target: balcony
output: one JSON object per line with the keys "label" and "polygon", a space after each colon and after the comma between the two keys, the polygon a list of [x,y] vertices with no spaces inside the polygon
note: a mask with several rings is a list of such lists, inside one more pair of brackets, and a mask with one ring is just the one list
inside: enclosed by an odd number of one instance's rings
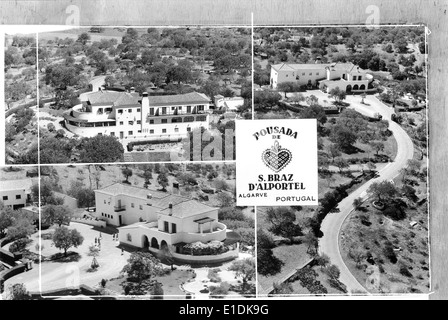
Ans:
{"label": "balcony", "polygon": [[125,211],[126,210],[126,206],[124,205],[120,205],[122,206],[114,206],[114,211],[117,212]]}

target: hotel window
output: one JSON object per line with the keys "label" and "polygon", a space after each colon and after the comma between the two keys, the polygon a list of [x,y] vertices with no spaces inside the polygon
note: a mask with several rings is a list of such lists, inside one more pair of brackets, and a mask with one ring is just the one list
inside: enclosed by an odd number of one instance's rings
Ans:
{"label": "hotel window", "polygon": [[149,122],[150,124],[154,124],[154,120],[150,120]]}
{"label": "hotel window", "polygon": [[154,134],[154,130],[152,128],[150,131],[150,134]]}
{"label": "hotel window", "polygon": [[140,113],[141,111],[141,109],[139,108],[137,108],[137,112]]}
{"label": "hotel window", "polygon": [[3,196],[3,200],[6,201],[4,200],[8,200],[8,196]]}
{"label": "hotel window", "polygon": [[197,116],[196,119],[196,121],[200,121],[201,122],[206,121],[207,117],[205,116]]}
{"label": "hotel window", "polygon": [[168,120],[167,119],[163,119],[162,118],[161,123],[164,124],[168,123]]}
{"label": "hotel window", "polygon": [[166,133],[167,131],[167,129],[162,129],[162,133]]}
{"label": "hotel window", "polygon": [[111,132],[110,134],[111,136],[115,136],[115,132]]}
{"label": "hotel window", "polygon": [[171,109],[173,112],[176,108],[177,107],[171,107]]}
{"label": "hotel window", "polygon": [[120,125],[123,125],[125,123],[122,121],[120,121]]}
{"label": "hotel window", "polygon": [[128,112],[131,113],[132,113],[132,109],[128,109]]}
{"label": "hotel window", "polygon": [[128,121],[129,126],[130,125],[133,125],[133,121]]}
{"label": "hotel window", "polygon": [[138,133],[141,133],[143,131],[139,130],[138,129]]}
{"label": "hotel window", "polygon": [[176,224],[172,223],[172,229],[171,233],[174,233],[172,234],[177,233],[177,228]]}
{"label": "hotel window", "polygon": [[190,132],[191,131],[191,127],[187,127],[187,132]]}
{"label": "hotel window", "polygon": [[128,242],[132,242],[132,236],[129,232],[127,235],[127,240]]}
{"label": "hotel window", "polygon": [[164,221],[164,230],[165,232],[169,232],[169,223],[166,221]]}
{"label": "hotel window", "polygon": [[131,203],[131,207],[134,208],[134,203]]}
{"label": "hotel window", "polygon": [[141,124],[141,120],[137,120],[137,124]]}
{"label": "hotel window", "polygon": [[21,195],[16,195],[16,199],[21,199]]}
{"label": "hotel window", "polygon": [[179,128],[175,128],[174,130],[175,132],[179,132]]}
{"label": "hotel window", "polygon": [[150,115],[154,115],[154,108],[150,108]]}
{"label": "hotel window", "polygon": [[129,135],[133,135],[133,131],[129,131],[128,134]]}
{"label": "hotel window", "polygon": [[191,113],[192,107],[191,106],[187,106],[187,113]]}
{"label": "hotel window", "polygon": [[204,105],[199,105],[198,107],[198,111],[204,111],[205,109]]}
{"label": "hotel window", "polygon": [[167,107],[162,107],[162,114],[165,115],[167,114]]}
{"label": "hotel window", "polygon": [[118,114],[123,114],[123,109],[118,109]]}

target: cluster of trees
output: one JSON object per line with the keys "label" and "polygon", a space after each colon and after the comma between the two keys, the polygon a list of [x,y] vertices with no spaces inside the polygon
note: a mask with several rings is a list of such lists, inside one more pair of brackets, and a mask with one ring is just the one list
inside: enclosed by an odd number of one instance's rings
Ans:
{"label": "cluster of trees", "polygon": [[[108,86],[129,88],[134,87],[140,94],[153,86],[162,87],[168,92],[185,93],[195,90],[189,84],[198,84],[202,91],[206,91],[208,87],[213,86],[216,80],[208,80],[200,71],[207,65],[213,65],[216,79],[220,80],[224,74],[238,70],[241,80],[248,76],[252,64],[249,35],[243,30],[238,31],[236,36],[227,30],[222,32],[217,29],[204,30],[172,29],[160,29],[150,28],[144,31],[128,27],[119,44],[115,38],[91,42],[89,33],[83,33],[79,35],[77,40],[71,39],[60,39],[42,44],[39,49],[40,65],[45,71],[45,84],[53,89],[52,93],[57,99],[57,107],[64,107],[68,105],[67,101],[76,97],[77,90],[87,87],[87,76],[80,71],[90,68],[94,71],[94,75],[106,75],[105,81]],[[221,92],[225,87],[218,85],[213,87]]]}
{"label": "cluster of trees", "polygon": [[15,36],[14,35],[12,45],[6,48],[5,53],[5,65],[7,68],[13,66],[29,65],[31,66],[36,65],[36,56],[37,52],[36,47],[36,41],[35,37]]}
{"label": "cluster of trees", "polygon": [[5,123],[5,141],[10,142],[14,140],[17,135],[26,131],[29,131],[30,128],[29,125],[35,118],[34,111],[28,107],[20,108],[15,114],[14,121],[10,121]]}
{"label": "cluster of trees", "polygon": [[[90,138],[83,138],[79,140],[74,138],[69,138],[64,136],[63,132],[58,131],[53,133],[41,129],[40,145],[40,163],[50,164],[53,163],[68,163],[72,162],[87,163],[115,162],[123,158],[124,148],[117,138],[110,136],[97,136]],[[22,155],[17,159],[17,163],[38,163],[38,144],[36,143],[31,146],[27,152]]]}
{"label": "cluster of trees", "polygon": [[0,238],[7,238],[11,241],[14,241],[22,239],[28,239],[29,236],[35,232],[36,228],[35,223],[38,217],[34,217],[30,214],[25,213],[20,210],[14,210],[9,206],[5,206],[1,200],[0,202]]}

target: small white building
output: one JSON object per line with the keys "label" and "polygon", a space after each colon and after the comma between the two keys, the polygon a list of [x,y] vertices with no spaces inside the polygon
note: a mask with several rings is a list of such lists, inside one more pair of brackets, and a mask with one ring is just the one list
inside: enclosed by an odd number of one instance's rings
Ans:
{"label": "small white building", "polygon": [[31,193],[32,181],[29,177],[28,179],[12,180],[0,181],[0,199],[5,206],[11,206],[15,210],[24,207],[31,202]]}
{"label": "small white building", "polygon": [[244,98],[240,97],[225,97],[221,95],[216,95],[214,98],[214,102],[216,110],[231,111],[238,111],[238,108],[244,105]]}
{"label": "small white building", "polygon": [[175,259],[192,263],[216,262],[230,260],[238,256],[238,245],[232,247],[221,254],[204,256],[198,255],[192,256],[189,252],[185,252],[185,246],[194,243],[206,244],[211,242],[224,244],[227,237],[227,227],[218,221],[218,208],[211,207],[192,199],[164,192],[145,189],[119,183],[116,183],[99,190],[95,190],[96,218],[104,220],[107,224],[119,227],[119,242],[123,244],[144,249],[157,254],[164,250],[168,250]]}
{"label": "small white building", "polygon": [[98,135],[106,135],[115,136],[120,139],[145,139],[149,141],[166,140],[178,140],[196,128],[209,127],[209,110],[212,103],[206,95],[195,92],[185,94],[173,95],[150,96],[145,92],[141,98],[136,92],[121,92],[102,90],[85,95],[86,100],[67,111],[64,116],[67,129],[82,137],[92,137]]}
{"label": "small white building", "polygon": [[319,63],[311,64],[291,64],[283,63],[271,66],[271,77],[270,84],[273,89],[277,89],[280,83],[293,82],[306,87],[316,87],[325,88],[327,92],[334,88],[338,87],[347,92],[363,92],[373,90],[368,86],[373,80],[373,76],[367,73],[362,69],[352,63],[339,63],[323,64]]}

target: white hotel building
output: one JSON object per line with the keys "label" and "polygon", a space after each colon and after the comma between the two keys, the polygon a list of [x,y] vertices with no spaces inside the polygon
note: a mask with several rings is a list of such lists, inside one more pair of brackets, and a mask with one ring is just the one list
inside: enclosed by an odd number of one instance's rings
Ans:
{"label": "white hotel building", "polygon": [[359,93],[374,90],[369,84],[373,81],[373,76],[367,73],[362,69],[352,63],[339,63],[323,64],[319,63],[311,64],[293,64],[284,63],[271,66],[271,75],[270,84],[273,89],[277,89],[279,84],[287,82],[294,82],[301,86],[326,88],[327,93],[334,88],[338,87],[348,93],[352,92]]}
{"label": "white hotel building", "polygon": [[[123,244],[144,249],[157,254],[165,248],[169,249],[173,257],[178,260],[190,263],[220,262],[231,260],[237,257],[239,252],[239,244],[227,239],[227,227],[218,221],[218,208],[211,207],[200,202],[183,196],[131,186],[119,182],[99,190],[95,190],[95,197],[96,207],[95,218],[105,221],[109,225],[116,226],[119,230],[119,242]],[[233,248],[223,253],[215,255],[192,255],[185,249],[185,245],[196,243],[206,244],[211,242],[222,243]]]}
{"label": "white hotel building", "polygon": [[175,95],[150,96],[145,92],[142,97],[137,93],[106,91],[101,90],[85,95],[85,101],[64,113],[65,123],[68,130],[82,137],[92,137],[98,135],[106,135],[115,136],[121,139],[170,140],[175,141],[185,136],[194,129],[202,127],[209,128],[209,110],[212,102],[206,95],[195,92],[185,94]]}

